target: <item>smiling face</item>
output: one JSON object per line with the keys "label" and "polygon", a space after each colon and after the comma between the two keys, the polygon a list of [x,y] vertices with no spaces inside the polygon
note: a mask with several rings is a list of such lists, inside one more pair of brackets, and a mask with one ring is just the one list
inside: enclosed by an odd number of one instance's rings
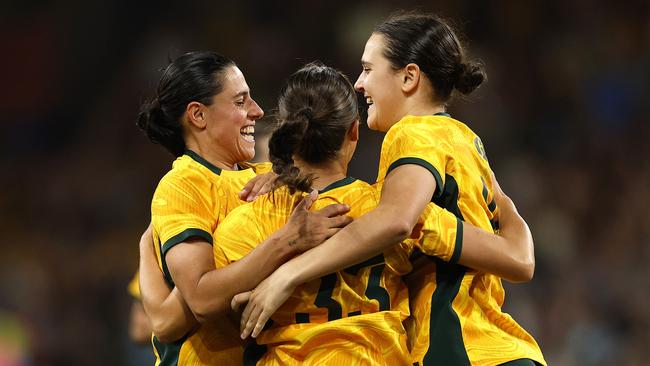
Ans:
{"label": "smiling face", "polygon": [[363,69],[355,84],[355,89],[359,92],[363,93],[369,106],[367,123],[370,129],[381,131],[386,131],[403,117],[402,108],[404,100],[404,95],[401,88],[403,79],[400,72],[393,69],[390,62],[383,54],[385,43],[383,36],[375,33],[368,39],[361,60]]}
{"label": "smiling face", "polygon": [[206,110],[207,128],[210,140],[216,144],[215,149],[219,151],[224,160],[233,165],[239,163],[247,161],[253,158],[255,154],[254,128],[256,120],[262,118],[264,113],[250,95],[250,90],[242,73],[237,66],[232,66],[222,72],[223,83],[223,90],[213,97],[213,102]]}

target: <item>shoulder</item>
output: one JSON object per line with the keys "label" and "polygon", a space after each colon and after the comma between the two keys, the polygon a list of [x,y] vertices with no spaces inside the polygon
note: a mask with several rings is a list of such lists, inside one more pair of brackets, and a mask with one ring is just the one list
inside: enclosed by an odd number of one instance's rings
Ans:
{"label": "shoulder", "polygon": [[171,170],[165,174],[160,181],[156,190],[156,195],[172,192],[183,192],[190,194],[193,192],[201,192],[209,189],[215,182],[219,176],[209,177],[201,166],[186,156],[181,156],[175,160]]}

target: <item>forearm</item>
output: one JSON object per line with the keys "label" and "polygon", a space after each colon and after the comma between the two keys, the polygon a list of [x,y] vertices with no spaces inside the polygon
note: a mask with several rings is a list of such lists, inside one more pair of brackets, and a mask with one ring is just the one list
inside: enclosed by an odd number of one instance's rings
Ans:
{"label": "forearm", "polygon": [[213,320],[230,311],[230,303],[234,295],[253,289],[263,280],[296,253],[289,243],[296,239],[296,234],[280,229],[255,248],[252,252],[242,258],[224,267],[206,273],[199,279],[195,292],[200,297],[192,307],[197,318],[201,322]]}
{"label": "forearm", "polygon": [[504,198],[499,205],[500,213],[499,217],[500,227],[499,235],[495,235],[463,222],[463,240],[461,256],[458,263],[482,272],[494,274],[512,282],[525,282],[530,280],[534,272],[534,249],[532,236],[526,223],[518,213],[512,201]]}
{"label": "forearm", "polygon": [[414,224],[396,217],[393,209],[379,206],[374,210],[354,221],[322,244],[294,258],[281,267],[291,276],[290,281],[298,285],[361,262],[383,252],[388,248],[400,242],[408,236]]}
{"label": "forearm", "polygon": [[182,297],[177,289],[170,290],[165,281],[157,262],[151,253],[146,252],[141,254],[140,267],[140,289],[143,306],[152,326],[152,331],[161,342],[169,342],[177,340],[189,332],[197,323]]}

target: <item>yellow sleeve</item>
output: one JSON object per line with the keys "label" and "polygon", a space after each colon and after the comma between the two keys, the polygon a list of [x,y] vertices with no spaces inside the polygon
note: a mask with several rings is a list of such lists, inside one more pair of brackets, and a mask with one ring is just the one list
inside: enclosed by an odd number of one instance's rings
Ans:
{"label": "yellow sleeve", "polygon": [[450,212],[430,202],[425,208],[418,223],[412,232],[411,239],[414,240],[414,245],[420,249],[424,254],[437,257],[445,261],[456,264],[460,256],[462,248],[463,230],[462,221]]}
{"label": "yellow sleeve", "polygon": [[161,259],[163,271],[167,273],[165,257],[167,252],[174,246],[193,237],[199,237],[211,244],[213,242],[211,234],[216,224],[216,217],[215,204],[211,194],[211,183],[204,177],[192,171],[187,174],[168,174],[161,181],[154,195],[152,202],[152,225],[160,240],[161,250]]}
{"label": "yellow sleeve", "polygon": [[434,128],[428,123],[424,122],[415,124],[411,123],[403,125],[396,125],[388,132],[383,145],[382,151],[388,167],[385,174],[386,176],[394,169],[402,165],[411,164],[419,165],[430,171],[434,177],[437,185],[434,193],[434,197],[441,196],[445,181],[446,164],[449,158],[449,154],[452,150],[448,142],[447,130],[443,128]]}
{"label": "yellow sleeve", "polygon": [[139,271],[137,271],[129,283],[127,288],[128,292],[131,296],[137,300],[141,300],[141,296],[139,288]]}
{"label": "yellow sleeve", "polygon": [[249,253],[266,238],[261,233],[261,223],[256,220],[253,208],[254,203],[250,203],[239,207],[229,213],[225,220],[219,224],[215,233],[215,244],[213,248],[215,263],[218,267],[222,267],[226,265],[242,258]]}

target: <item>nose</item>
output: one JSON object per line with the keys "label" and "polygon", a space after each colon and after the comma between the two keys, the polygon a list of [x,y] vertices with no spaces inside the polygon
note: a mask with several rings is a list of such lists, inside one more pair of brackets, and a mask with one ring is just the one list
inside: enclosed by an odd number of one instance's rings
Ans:
{"label": "nose", "polygon": [[261,108],[257,103],[256,101],[251,99],[252,101],[251,109],[249,111],[249,118],[256,120],[261,118],[264,116],[264,112]]}
{"label": "nose", "polygon": [[359,92],[364,92],[363,83],[364,75],[362,71],[357,79],[354,85],[355,90]]}

